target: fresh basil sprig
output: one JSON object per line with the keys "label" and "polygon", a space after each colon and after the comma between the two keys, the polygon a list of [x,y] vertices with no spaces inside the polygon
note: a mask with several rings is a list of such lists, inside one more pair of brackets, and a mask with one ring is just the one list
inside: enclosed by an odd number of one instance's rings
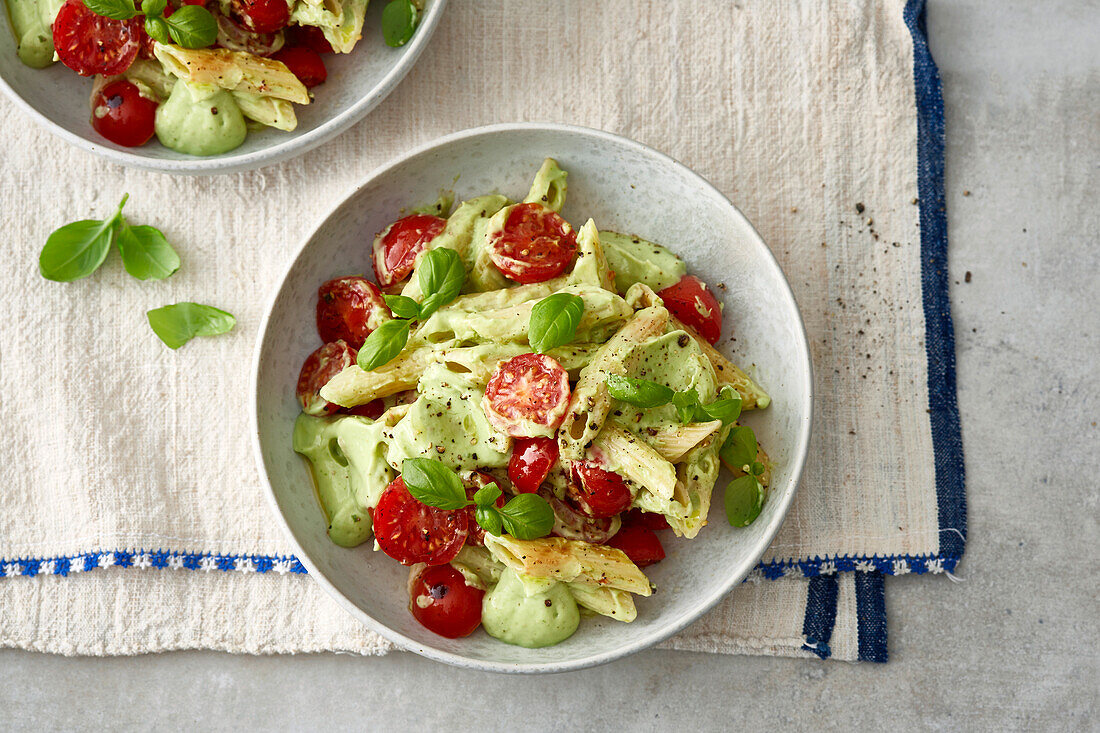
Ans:
{"label": "fresh basil sprig", "polygon": [[662,406],[671,402],[676,409],[678,418],[684,424],[703,421],[720,420],[725,424],[733,423],[740,415],[742,401],[737,392],[727,385],[723,387],[717,400],[707,405],[702,405],[697,391],[695,387],[682,391],[675,391],[665,385],[648,380],[638,379],[617,375],[609,375],[607,379],[608,392],[614,398],[644,409]]}
{"label": "fresh basil sprig", "polygon": [[529,321],[529,344],[536,353],[544,354],[553,349],[569,343],[576,337],[576,332],[584,312],[584,301],[579,296],[568,293],[556,293],[541,300],[533,306]]}
{"label": "fresh basil sprig", "polygon": [[163,15],[167,7],[167,0],[144,0],[140,12],[132,0],[85,0],[85,6],[94,13],[120,22],[144,14],[144,24],[146,32],[157,41],[163,43],[174,42],[180,46],[191,49],[203,48],[213,44],[217,36],[217,23],[212,13],[202,6],[194,5],[184,5],[167,17]]}
{"label": "fresh basil sprig", "polygon": [[410,0],[391,0],[383,10],[381,21],[384,40],[389,47],[400,47],[406,44],[412,37],[419,22],[419,13],[415,4]]}
{"label": "fresh basil sprig", "polygon": [[147,318],[154,333],[170,348],[174,350],[179,348],[194,337],[219,335],[230,331],[235,325],[235,318],[230,313],[211,306],[188,302],[182,302],[148,311]]}
{"label": "fresh basil sprig", "polygon": [[48,238],[39,258],[40,274],[50,280],[68,282],[89,276],[104,263],[113,242],[117,243],[126,271],[137,279],[165,279],[180,267],[180,259],[161,231],[151,226],[133,226],[121,215],[128,198],[126,193],[111,217],[102,221],[86,220],[70,223],[54,231]]}
{"label": "fresh basil sprig", "polygon": [[456,251],[446,248],[437,248],[427,252],[417,266],[418,280],[423,296],[423,301],[419,302],[407,296],[389,295],[384,296],[387,305],[396,318],[385,323],[369,335],[358,352],[357,363],[363,369],[369,371],[382,366],[398,356],[408,341],[412,320],[423,321],[441,307],[455,299],[460,293],[466,277],[465,267],[460,256]]}
{"label": "fresh basil sprig", "polygon": [[732,428],[719,453],[720,459],[729,469],[746,474],[735,479],[727,486],[724,498],[724,502],[727,518],[731,526],[740,527],[748,526],[757,518],[762,508],[766,492],[760,480],[766,467],[756,459],[758,454],[758,445],[754,432],[748,426],[737,426]]}
{"label": "fresh basil sprig", "polygon": [[502,507],[497,507],[496,502],[503,492],[494,482],[478,489],[472,500],[468,499],[462,481],[455,472],[437,461],[424,458],[410,458],[402,462],[402,478],[410,494],[423,504],[446,510],[455,510],[474,505],[474,519],[486,532],[498,536],[504,531],[518,539],[534,539],[547,535],[554,526],[554,513],[547,501],[536,494],[521,494],[512,498]]}

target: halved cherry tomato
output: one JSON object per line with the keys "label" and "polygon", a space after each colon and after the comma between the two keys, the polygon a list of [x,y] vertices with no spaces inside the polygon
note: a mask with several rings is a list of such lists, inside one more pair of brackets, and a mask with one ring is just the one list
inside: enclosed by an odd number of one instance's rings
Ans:
{"label": "halved cherry tomato", "polygon": [[319,288],[316,310],[317,329],[323,341],[344,340],[355,349],[359,349],[369,334],[392,317],[381,293],[373,283],[361,277],[351,276],[328,281]]}
{"label": "halved cherry tomato", "polygon": [[443,510],[423,504],[410,494],[400,475],[384,489],[373,511],[373,527],[378,544],[385,553],[405,565],[423,562],[429,565],[441,565],[453,559],[465,543],[468,533],[468,514],[465,509]]}
{"label": "halved cherry tomato", "polygon": [[664,515],[656,513],[643,511],[640,509],[631,509],[623,518],[624,523],[628,525],[638,525],[655,531],[671,529]]}
{"label": "halved cherry tomato", "polygon": [[107,76],[120,74],[130,67],[141,47],[143,32],[141,17],[128,20],[113,20],[93,12],[86,7],[81,0],[67,0],[58,12],[53,24],[53,40],[55,50],[63,64],[84,76],[99,74]]}
{"label": "halved cherry tomato", "polygon": [[246,28],[258,33],[273,33],[285,27],[289,21],[289,7],[286,0],[232,0],[231,6],[235,14]]}
{"label": "halved cherry tomato", "polygon": [[92,117],[92,126],[101,135],[108,140],[122,146],[133,147],[142,145],[150,139],[154,133],[156,111],[158,106],[157,102],[142,96],[138,88],[133,83],[123,80],[117,80],[103,87],[96,96],[93,102]]}
{"label": "halved cherry tomato", "polygon": [[666,308],[678,319],[696,331],[712,345],[720,339],[722,314],[718,301],[705,283],[692,275],[686,275],[677,283],[657,293],[663,300]]}
{"label": "halved cherry tomato", "polygon": [[526,353],[499,363],[488,381],[483,402],[488,419],[497,429],[513,437],[532,437],[552,434],[564,418],[569,403],[570,391],[567,371],[553,358],[542,354]]}
{"label": "halved cherry tomato", "polygon": [[579,461],[572,464],[572,469],[576,485],[571,487],[571,493],[582,511],[593,517],[610,517],[627,509],[632,501],[632,494],[624,479],[618,474],[604,469],[591,461]]}
{"label": "halved cherry tomato", "polygon": [[412,271],[416,258],[429,242],[443,230],[446,220],[439,217],[423,214],[413,214],[394,222],[376,236],[373,246],[373,266],[378,284],[385,289],[405,279]]}
{"label": "halved cherry tomato", "polygon": [[362,405],[350,408],[342,408],[341,412],[352,415],[368,417],[373,420],[377,420],[385,412],[385,403],[380,397]]}
{"label": "halved cherry tomato", "polygon": [[637,567],[641,568],[646,567],[662,560],[666,556],[662,545],[656,534],[652,530],[640,525],[626,525],[608,541],[607,545],[622,550]]}
{"label": "halved cherry tomato", "polygon": [[549,437],[537,437],[533,438],[521,438],[514,441],[513,452],[508,465],[508,475],[516,491],[520,493],[533,493],[537,491],[558,458],[559,450],[557,441]]}
{"label": "halved cherry tomato", "polygon": [[319,394],[321,388],[344,369],[356,363],[357,351],[342,340],[338,340],[324,345],[308,356],[302,367],[297,384],[297,396],[304,412],[311,415],[322,416],[334,414],[340,407],[325,400]]}
{"label": "halved cherry tomato", "polygon": [[513,206],[506,218],[502,229],[491,234],[488,245],[491,261],[505,277],[522,284],[542,282],[561,274],[574,259],[577,246],[576,237],[570,225],[556,213],[537,203],[524,203]]}
{"label": "halved cherry tomato", "polygon": [[[466,490],[467,498],[472,500],[477,490],[495,481],[494,477],[479,471],[473,471],[468,475],[463,475],[463,482]],[[485,530],[478,525],[475,518],[475,506],[467,506],[469,532],[466,543],[472,546],[484,546]],[[506,496],[503,492],[496,500],[495,505],[499,508],[506,504]]]}
{"label": "halved cherry tomato", "polygon": [[273,54],[271,58],[282,63],[308,88],[316,87],[327,79],[327,70],[319,54],[314,51],[304,47],[285,47],[279,51]]}
{"label": "halved cherry tomato", "polygon": [[482,605],[484,591],[466,584],[463,575],[450,565],[438,565],[425,568],[410,581],[410,611],[419,623],[434,633],[447,638],[458,638],[470,635],[481,623]]}
{"label": "halved cherry tomato", "polygon": [[328,53],[333,53],[333,48],[321,29],[315,26],[291,25],[286,30],[286,43],[290,46],[307,48],[319,54]]}

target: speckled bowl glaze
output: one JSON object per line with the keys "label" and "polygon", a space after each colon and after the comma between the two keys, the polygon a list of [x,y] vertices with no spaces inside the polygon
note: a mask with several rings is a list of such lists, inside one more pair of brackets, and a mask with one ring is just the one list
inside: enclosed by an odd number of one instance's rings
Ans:
{"label": "speckled bowl glaze", "polygon": [[207,157],[190,156],[164,147],[155,140],[135,149],[118,146],[100,137],[91,126],[88,102],[92,81],[57,63],[43,70],[23,66],[16,53],[16,45],[7,12],[0,12],[0,88],[33,119],[68,142],[114,163],[172,174],[197,175],[235,172],[277,163],[311,150],[359,121],[397,86],[427,45],[443,11],[447,0],[425,0],[422,20],[411,41],[397,50],[384,45],[379,20],[386,1],[376,0],[369,5],[361,40],[351,53],[325,56],[328,80],[316,90],[316,98],[307,106],[296,106],[299,126],[292,132],[269,129],[250,132],[242,146],[223,155]]}
{"label": "speckled bowl glaze", "polygon": [[[778,529],[794,495],[806,455],[811,428],[811,363],[802,321],[790,288],[774,257],[745,217],[716,188],[681,164],[638,143],[600,131],[550,124],[518,124],[481,127],[442,138],[376,171],[329,214],[303,244],[275,294],[259,334],[254,367],[254,446],[272,506],[311,576],[351,614],[399,646],[437,660],[464,667],[504,672],[561,672],[607,662],[651,646],[687,626],[726,595],[753,568]],[[724,326],[737,332],[736,349],[722,348],[750,370],[773,397],[773,406],[747,418],[776,463],[773,486],[761,516],[749,528],[732,529],[725,520],[721,498],[727,475],[719,478],[709,524],[694,541],[664,537],[667,559],[646,571],[658,590],[651,598],[638,598],[638,620],[628,624],[599,617],[584,619],[576,634],[556,647],[526,649],[499,642],[480,630],[466,639],[446,640],[421,627],[407,610],[406,568],[367,545],[343,550],[329,541],[305,462],[291,450],[292,425],[299,411],[294,392],[301,361],[320,344],[313,323],[317,287],[337,275],[368,272],[372,237],[406,208],[435,200],[440,188],[454,185],[458,199],[495,191],[521,199],[544,156],[554,156],[569,173],[565,217],[578,228],[590,216],[603,228],[635,233],[669,246],[686,260],[690,271],[726,289],[716,291],[725,306]]]}

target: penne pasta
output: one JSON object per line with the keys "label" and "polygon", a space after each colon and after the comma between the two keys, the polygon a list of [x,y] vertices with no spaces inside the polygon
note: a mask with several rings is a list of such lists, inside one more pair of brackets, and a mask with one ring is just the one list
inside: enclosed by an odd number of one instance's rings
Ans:
{"label": "penne pasta", "polygon": [[560,212],[565,200],[567,187],[566,183],[567,173],[561,169],[556,160],[548,157],[543,162],[532,183],[529,193],[524,199],[524,203],[538,203],[555,212]]}
{"label": "penne pasta", "polygon": [[267,126],[286,131],[293,131],[297,125],[296,113],[291,103],[282,99],[245,92],[233,91],[231,94],[245,117]]}
{"label": "penne pasta", "polygon": [[213,48],[197,49],[188,49],[173,45],[155,43],[154,55],[164,66],[166,70],[178,78],[194,84],[205,84],[219,87],[226,90],[244,92],[281,99],[300,104],[309,104],[310,98],[305,86],[285,65],[280,62],[246,53]]}
{"label": "penne pasta", "polygon": [[567,587],[573,596],[578,605],[596,613],[616,620],[629,623],[636,619],[637,611],[632,595],[625,591],[604,587],[597,587],[580,583],[567,583]]}
{"label": "penne pasta", "polygon": [[507,535],[497,536],[486,534],[485,545],[495,558],[519,574],[596,587],[607,587],[645,596],[651,595],[652,589],[647,578],[622,551],[610,547],[556,537],[547,537],[531,540],[519,540]]}
{"label": "penne pasta", "polygon": [[672,316],[673,327],[687,332],[699,345],[703,352],[710,361],[714,369],[719,388],[725,385],[731,386],[742,397],[742,410],[757,409],[765,409],[771,402],[770,396],[742,370],[730,361],[695,331]]}
{"label": "penne pasta", "polygon": [[629,432],[619,424],[613,420],[606,423],[593,442],[590,454],[601,454],[599,462],[615,468],[616,472],[659,497],[670,500],[673,496],[677,479],[675,467],[656,450],[639,437]]}
{"label": "penne pasta", "polygon": [[677,463],[693,448],[707,438],[711,436],[722,427],[722,422],[718,420],[702,423],[676,424],[654,429],[650,432],[643,433],[644,439],[666,460],[672,463]]}

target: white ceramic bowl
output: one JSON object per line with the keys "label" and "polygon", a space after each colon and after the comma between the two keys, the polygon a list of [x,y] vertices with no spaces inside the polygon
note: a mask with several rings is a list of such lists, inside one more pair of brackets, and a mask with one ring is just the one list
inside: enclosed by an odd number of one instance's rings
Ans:
{"label": "white ceramic bowl", "polygon": [[[603,663],[653,645],[688,625],[721,599],[753,568],[779,527],[793,497],[806,455],[811,427],[811,364],[802,320],[789,287],[774,257],[744,216],[709,183],[679,163],[643,145],[604,132],[562,125],[514,124],[479,128],[444,137],[374,172],[323,220],[303,245],[276,292],[260,331],[254,365],[254,446],[272,505],[312,577],[356,618],[399,645],[428,657],[465,667],[508,672],[558,672]],[[531,650],[499,642],[480,630],[466,639],[448,640],[428,632],[408,613],[406,589],[407,569],[367,544],[349,551],[330,542],[304,461],[291,450],[292,425],[299,411],[294,393],[301,361],[320,344],[314,326],[315,293],[322,282],[341,275],[369,272],[372,237],[405,208],[432,200],[454,180],[458,199],[495,191],[521,198],[545,155],[555,157],[569,174],[565,218],[578,227],[591,215],[601,228],[635,233],[669,246],[686,260],[690,271],[726,289],[715,291],[725,304],[724,328],[737,334],[735,359],[750,368],[774,399],[771,407],[748,418],[776,465],[772,490],[760,517],[749,528],[732,529],[724,519],[721,478],[707,527],[691,542],[666,536],[667,559],[646,571],[659,590],[650,598],[638,598],[638,619],[629,625],[600,617],[584,619],[575,635],[557,646]]]}
{"label": "white ceramic bowl", "polygon": [[90,123],[89,99],[92,80],[78,75],[59,62],[45,69],[28,68],[19,60],[8,14],[0,10],[0,88],[37,122],[74,145],[118,164],[168,173],[190,175],[234,172],[273,164],[301,154],[327,141],[361,119],[393,90],[410,69],[431,38],[447,0],[426,0],[421,22],[409,44],[397,49],[384,45],[379,19],[386,0],[370,2],[361,40],[351,53],[326,55],[327,81],[315,90],[315,99],[307,106],[296,106],[299,125],[293,132],[270,129],[250,131],[243,145],[221,156],[198,157],[176,152],[160,145],[155,138],[142,147],[127,148],[113,144],[95,133]]}

